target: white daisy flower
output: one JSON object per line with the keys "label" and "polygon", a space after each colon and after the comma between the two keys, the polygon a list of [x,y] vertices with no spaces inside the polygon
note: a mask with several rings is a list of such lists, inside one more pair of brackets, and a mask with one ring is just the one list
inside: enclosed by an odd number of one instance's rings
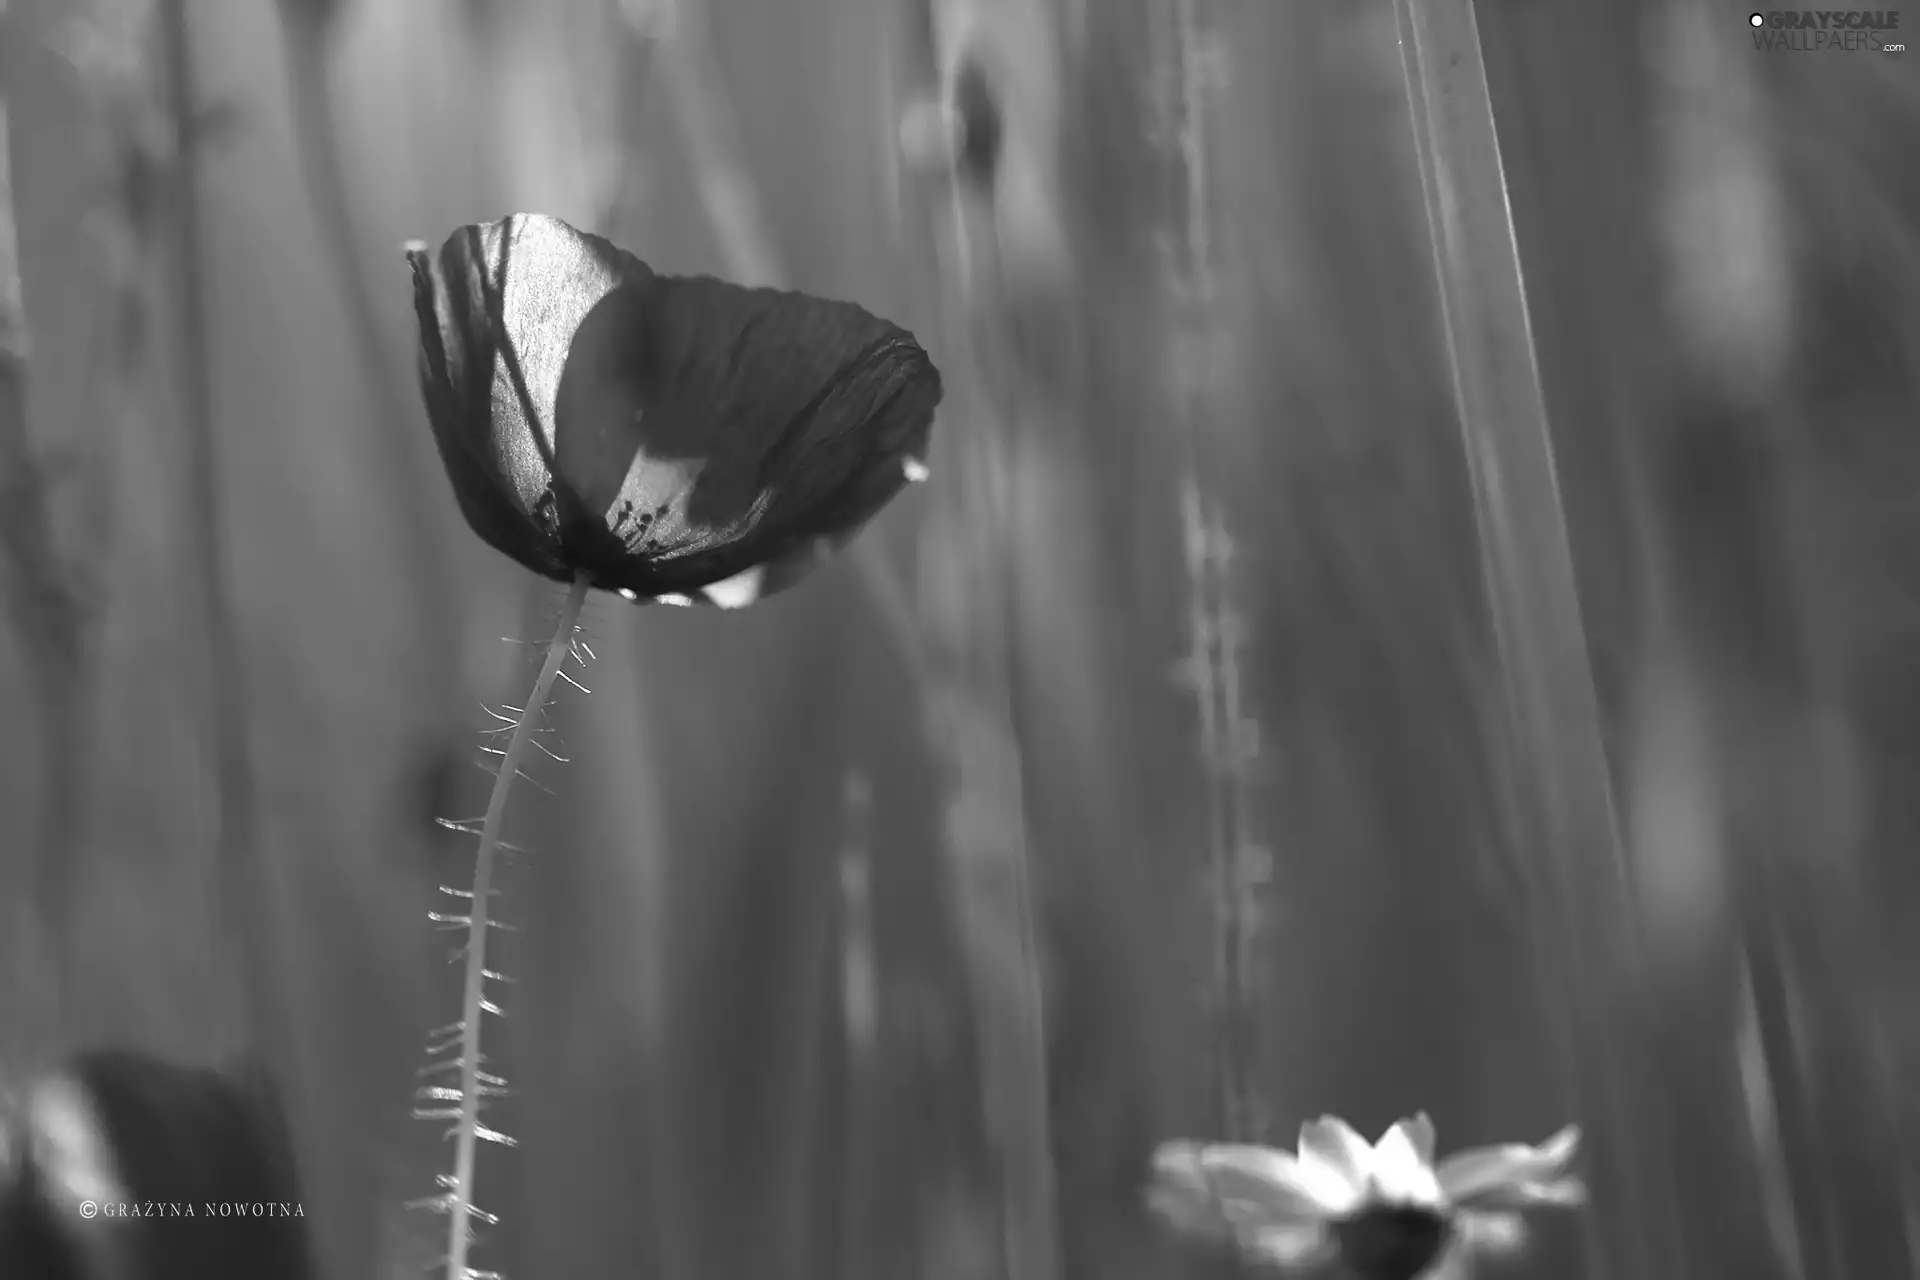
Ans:
{"label": "white daisy flower", "polygon": [[1261,1146],[1166,1142],[1156,1152],[1151,1200],[1156,1209],[1186,1233],[1229,1239],[1253,1256],[1291,1270],[1314,1267],[1337,1260],[1362,1280],[1414,1280],[1468,1254],[1510,1251],[1525,1236],[1520,1210],[1538,1204],[1574,1205],[1584,1202],[1584,1184],[1567,1171],[1579,1145],[1579,1129],[1570,1125],[1538,1146],[1515,1144],[1469,1149],[1434,1164],[1435,1129],[1424,1113],[1396,1123],[1371,1145],[1344,1121],[1330,1115],[1301,1126],[1297,1155]]}

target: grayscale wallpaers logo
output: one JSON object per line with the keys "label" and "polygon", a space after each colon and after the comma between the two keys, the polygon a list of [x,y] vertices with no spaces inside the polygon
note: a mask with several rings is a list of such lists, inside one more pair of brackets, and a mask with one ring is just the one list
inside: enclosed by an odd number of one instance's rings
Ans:
{"label": "grayscale wallpaers logo", "polygon": [[1794,11],[1753,12],[1748,17],[1755,49],[1774,52],[1903,52],[1906,46],[1900,42],[1900,13],[1896,11]]}

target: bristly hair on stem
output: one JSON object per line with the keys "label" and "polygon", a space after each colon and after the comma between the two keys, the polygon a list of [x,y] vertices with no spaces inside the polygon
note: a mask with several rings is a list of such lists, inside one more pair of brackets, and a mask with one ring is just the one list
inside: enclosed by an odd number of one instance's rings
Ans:
{"label": "bristly hair on stem", "polygon": [[[527,700],[511,719],[511,731],[478,833],[480,839],[470,891],[445,891],[467,902],[464,914],[430,913],[430,918],[440,927],[465,931],[466,943],[456,955],[465,965],[460,1020],[435,1032],[427,1049],[432,1060],[422,1073],[432,1078],[458,1072],[457,1087],[429,1082],[417,1094],[428,1105],[415,1110],[418,1119],[454,1121],[455,1157],[452,1173],[439,1175],[440,1194],[415,1203],[449,1216],[446,1280],[497,1280],[498,1273],[474,1270],[467,1264],[474,1240],[473,1220],[496,1223],[499,1218],[479,1210],[472,1199],[476,1153],[481,1139],[511,1146],[515,1140],[481,1122],[483,1100],[506,1094],[506,1080],[485,1070],[481,1043],[483,1018],[503,1012],[488,994],[488,981],[505,982],[504,976],[486,967],[488,930],[505,926],[491,918],[495,864],[499,851],[512,849],[499,838],[508,795],[541,728],[544,709],[558,678],[582,688],[563,668],[570,660],[584,665],[592,653],[579,638],[579,618],[589,584],[583,576],[571,585],[538,676]],[[473,832],[473,823],[442,821],[452,829]]]}

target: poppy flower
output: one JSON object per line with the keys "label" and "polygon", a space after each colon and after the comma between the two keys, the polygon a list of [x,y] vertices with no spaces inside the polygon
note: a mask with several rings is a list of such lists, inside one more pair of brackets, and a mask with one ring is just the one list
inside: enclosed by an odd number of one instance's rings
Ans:
{"label": "poppy flower", "polygon": [[1339,1118],[1325,1117],[1302,1126],[1297,1155],[1260,1146],[1167,1142],[1156,1152],[1150,1201],[1162,1215],[1186,1233],[1232,1240],[1247,1254],[1287,1269],[1303,1270],[1337,1262],[1361,1280],[1408,1280],[1433,1273],[1458,1256],[1511,1250],[1524,1238],[1521,1209],[1533,1205],[1582,1203],[1585,1186],[1566,1171],[1579,1145],[1579,1129],[1570,1126],[1538,1146],[1506,1145],[1464,1150],[1434,1165],[1435,1128],[1424,1113],[1398,1122],[1372,1145]]}
{"label": "poppy flower", "polygon": [[927,442],[942,386],[935,366],[909,333],[849,303],[695,277],[664,276],[609,242],[547,216],[518,214],[497,222],[464,226],[434,252],[418,241],[408,244],[421,342],[420,378],[435,440],[464,519],[485,542],[532,571],[559,581],[586,580],[637,601],[742,607],[796,582],[876,515],[906,484],[926,478]]}

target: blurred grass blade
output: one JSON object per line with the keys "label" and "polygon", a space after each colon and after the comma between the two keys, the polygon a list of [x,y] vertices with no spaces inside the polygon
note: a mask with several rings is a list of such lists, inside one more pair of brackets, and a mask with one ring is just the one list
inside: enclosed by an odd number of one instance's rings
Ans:
{"label": "blurred grass blade", "polygon": [[31,884],[14,909],[31,917],[8,922],[18,935],[45,941],[46,953],[33,958],[48,969],[13,983],[0,997],[22,1043],[33,1044],[69,1013],[78,846],[84,772],[85,654],[90,630],[75,568],[59,551],[53,514],[55,468],[29,422],[26,388],[29,334],[21,277],[11,157],[11,118],[5,97],[0,95],[0,596],[21,662],[32,673],[24,682],[31,695],[23,735],[40,756],[38,808],[27,821],[30,854],[23,862]]}
{"label": "blurred grass blade", "polygon": [[[208,729],[215,765],[217,871],[210,917],[221,924],[235,974],[246,1043],[261,1048],[298,1045],[281,999],[279,932],[269,871],[263,864],[257,774],[249,737],[251,691],[240,638],[240,612],[232,590],[233,546],[222,480],[224,470],[215,415],[214,349],[194,122],[201,114],[192,22],[186,0],[164,0],[158,10],[171,127],[180,149],[173,193],[172,285],[174,289],[178,428],[183,456],[178,473],[190,519],[187,584],[199,614],[200,638],[206,656]],[[290,1074],[299,1067],[297,1052],[273,1063],[277,1071]]]}
{"label": "blurred grass blade", "polygon": [[1531,904],[1545,972],[1560,979],[1545,994],[1559,1000],[1574,1101],[1595,1137],[1596,1216],[1587,1243],[1588,1275],[1664,1276],[1671,1210],[1648,1185],[1648,1170],[1628,1161],[1660,1144],[1629,1088],[1631,1043],[1602,1011],[1620,1008],[1614,984],[1631,980],[1627,961],[1635,929],[1573,563],[1477,23],[1470,0],[1396,0],[1396,13],[1456,405],[1473,488],[1485,587],[1501,660],[1521,808],[1518,826],[1544,861],[1541,899]]}

